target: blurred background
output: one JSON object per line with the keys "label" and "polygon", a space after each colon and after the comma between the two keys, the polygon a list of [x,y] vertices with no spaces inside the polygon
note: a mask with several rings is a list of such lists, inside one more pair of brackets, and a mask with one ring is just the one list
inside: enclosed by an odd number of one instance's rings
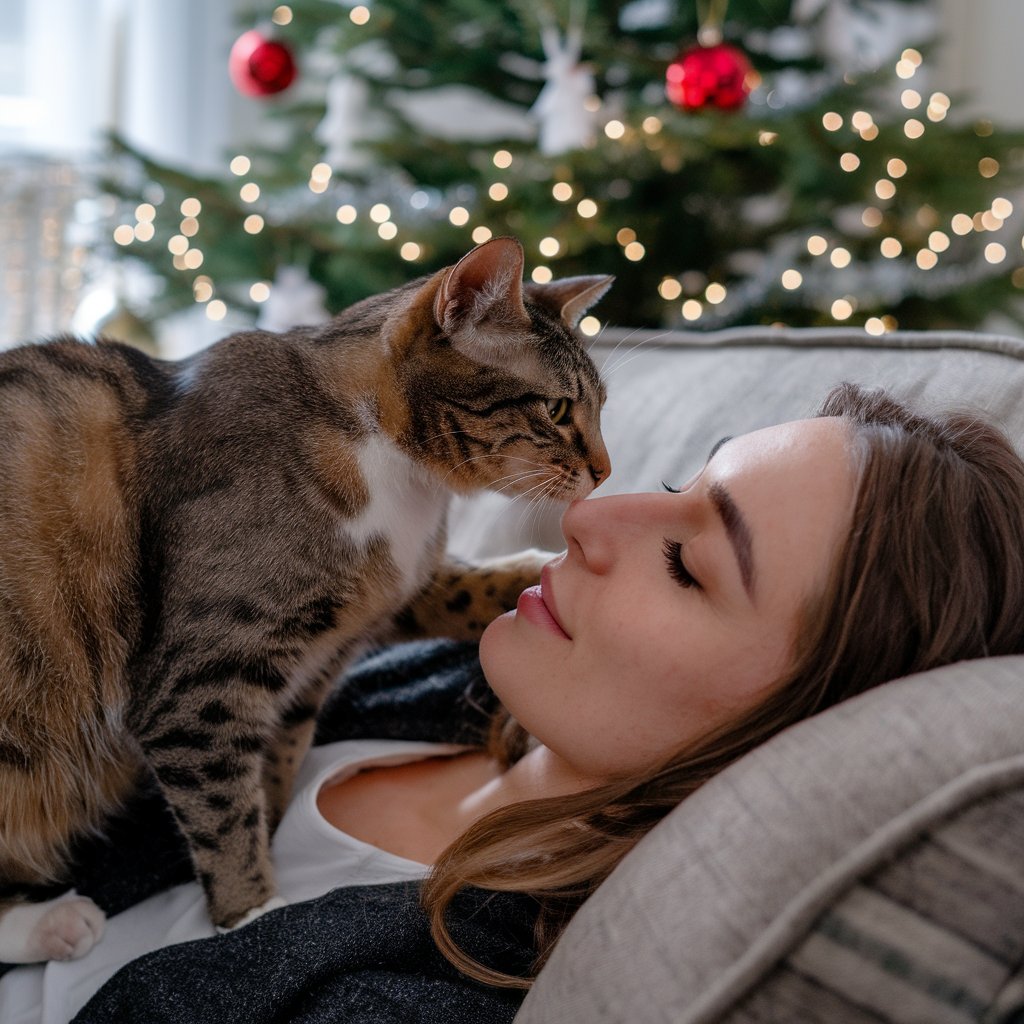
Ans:
{"label": "blurred background", "polygon": [[704,330],[744,324],[861,325],[867,333],[940,327],[1020,332],[1024,322],[1024,70],[1017,51],[1024,34],[1024,4],[1013,0],[559,0],[495,4],[486,0],[301,0],[288,4],[207,0],[0,0],[0,347],[62,331],[117,336],[165,357],[178,357],[252,323],[273,330],[324,319],[354,301],[437,269],[493,235],[514,234],[525,244],[528,277],[538,281],[581,273],[614,273],[618,284],[581,328],[592,335],[607,326]]}

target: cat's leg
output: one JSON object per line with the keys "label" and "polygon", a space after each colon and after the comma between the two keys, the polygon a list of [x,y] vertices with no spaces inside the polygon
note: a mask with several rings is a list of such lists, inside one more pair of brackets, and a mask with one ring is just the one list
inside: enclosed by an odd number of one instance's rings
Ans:
{"label": "cat's leg", "polygon": [[137,732],[142,749],[186,839],[198,878],[204,889],[212,922],[222,930],[239,924],[250,911],[270,908],[278,897],[269,856],[269,835],[263,786],[263,754],[273,721],[273,704],[264,688],[285,684],[270,669],[217,676],[212,668],[195,670],[176,682],[177,695],[161,701]]}
{"label": "cat's leg", "polygon": [[105,913],[91,900],[72,891],[55,899],[37,903],[16,901],[0,903],[0,963],[11,964],[35,963],[50,960],[70,960],[85,956],[102,937],[106,920]]}
{"label": "cat's leg", "polygon": [[514,607],[523,589],[539,583],[541,567],[556,556],[554,552],[529,549],[512,555],[491,559],[475,564],[463,563],[450,559],[442,564],[427,587],[396,616],[391,638],[400,640],[439,636],[463,640],[477,640],[490,622],[499,615]]}

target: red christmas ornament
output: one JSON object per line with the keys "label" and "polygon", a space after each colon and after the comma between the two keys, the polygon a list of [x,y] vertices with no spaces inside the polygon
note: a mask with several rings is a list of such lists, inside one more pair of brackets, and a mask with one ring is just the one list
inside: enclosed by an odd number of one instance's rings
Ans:
{"label": "red christmas ornament", "polygon": [[237,39],[230,52],[228,69],[232,82],[241,93],[252,96],[264,96],[278,93],[286,89],[296,77],[297,69],[290,49],[282,43],[269,38],[259,29],[251,29]]}
{"label": "red christmas ornament", "polygon": [[735,110],[742,107],[758,77],[747,57],[739,48],[719,41],[713,45],[695,45],[681,53],[666,71],[666,95],[673,104],[689,112],[713,107],[722,110]]}

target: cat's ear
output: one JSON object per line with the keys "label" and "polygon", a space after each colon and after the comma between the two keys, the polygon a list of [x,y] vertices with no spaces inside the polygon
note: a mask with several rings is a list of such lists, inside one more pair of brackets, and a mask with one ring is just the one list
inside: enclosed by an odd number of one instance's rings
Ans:
{"label": "cat's ear", "polygon": [[527,295],[529,299],[543,306],[560,317],[567,327],[574,329],[586,311],[598,302],[608,290],[614,281],[614,277],[602,275],[588,275],[565,278],[544,284],[531,283],[527,287]]}
{"label": "cat's ear", "polygon": [[523,248],[517,239],[499,236],[474,248],[445,273],[435,297],[434,314],[438,325],[449,337],[464,328],[480,326],[485,322],[497,329],[520,329],[531,324],[522,298],[524,257]]}

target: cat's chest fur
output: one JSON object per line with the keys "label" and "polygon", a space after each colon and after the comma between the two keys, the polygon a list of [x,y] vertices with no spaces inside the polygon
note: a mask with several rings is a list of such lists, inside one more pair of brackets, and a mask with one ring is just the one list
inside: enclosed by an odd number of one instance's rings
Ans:
{"label": "cat's chest fur", "polygon": [[449,493],[435,476],[414,461],[383,433],[372,433],[358,442],[354,454],[369,499],[354,518],[343,521],[337,529],[344,538],[362,548],[376,538],[384,538],[397,574],[396,598],[404,602],[419,590],[435,567],[432,563],[433,544],[444,522],[449,502]]}

